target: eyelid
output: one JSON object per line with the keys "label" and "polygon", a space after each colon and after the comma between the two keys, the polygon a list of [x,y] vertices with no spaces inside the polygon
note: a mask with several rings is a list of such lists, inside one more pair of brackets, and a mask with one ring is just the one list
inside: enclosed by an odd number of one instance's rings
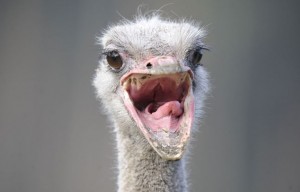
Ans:
{"label": "eyelid", "polygon": [[199,47],[200,52],[201,50],[210,51],[210,48],[208,46],[204,45],[200,46],[202,47]]}
{"label": "eyelid", "polygon": [[210,47],[204,44],[200,44],[202,45],[198,45],[190,49],[190,51],[197,51],[201,52],[202,50],[206,51],[210,51]]}
{"label": "eyelid", "polygon": [[115,49],[106,49],[108,50],[104,50],[100,53],[103,55],[107,55],[112,52],[116,52],[119,53],[119,51]]}
{"label": "eyelid", "polygon": [[100,60],[104,58],[104,57],[109,55],[110,53],[115,51],[116,52],[120,55],[121,55],[118,50],[114,49],[106,49],[102,51],[99,55],[98,60]]}

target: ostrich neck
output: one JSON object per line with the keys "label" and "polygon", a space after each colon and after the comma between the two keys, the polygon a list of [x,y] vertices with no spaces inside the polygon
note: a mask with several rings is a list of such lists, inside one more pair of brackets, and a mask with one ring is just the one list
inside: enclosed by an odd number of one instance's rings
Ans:
{"label": "ostrich neck", "polygon": [[118,167],[119,171],[118,182],[119,187],[118,192],[150,192],[154,191],[167,192],[187,192],[185,173],[185,164],[183,159],[176,161],[170,161],[162,159],[152,148],[135,126],[127,127],[123,125],[117,129],[118,160]]}

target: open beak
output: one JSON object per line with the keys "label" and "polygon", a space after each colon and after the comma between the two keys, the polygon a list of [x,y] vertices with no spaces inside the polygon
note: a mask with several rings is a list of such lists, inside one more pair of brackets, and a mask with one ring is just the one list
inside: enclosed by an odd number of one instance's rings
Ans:
{"label": "open beak", "polygon": [[175,58],[167,56],[169,57],[157,57],[149,61],[142,65],[139,69],[135,69],[125,74],[121,79],[121,85],[123,89],[123,97],[124,103],[128,111],[147,140],[154,149],[162,158],[170,160],[176,160],[182,157],[185,147],[189,139],[194,115],[194,98],[192,86],[193,74],[189,68],[179,63]]}

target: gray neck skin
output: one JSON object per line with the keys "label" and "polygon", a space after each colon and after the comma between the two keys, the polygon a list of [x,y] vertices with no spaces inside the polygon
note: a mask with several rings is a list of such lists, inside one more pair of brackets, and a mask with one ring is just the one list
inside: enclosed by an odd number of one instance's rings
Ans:
{"label": "gray neck skin", "polygon": [[117,192],[186,192],[187,190],[185,174],[185,164],[183,159],[176,161],[170,161],[162,159],[152,148],[136,126],[128,127],[123,125],[121,128],[117,128],[117,137],[118,159],[118,166],[119,170],[118,183],[119,188]]}

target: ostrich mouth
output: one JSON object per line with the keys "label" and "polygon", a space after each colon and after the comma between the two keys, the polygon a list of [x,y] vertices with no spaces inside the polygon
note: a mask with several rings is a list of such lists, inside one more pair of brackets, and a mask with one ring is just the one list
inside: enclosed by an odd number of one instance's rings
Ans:
{"label": "ostrich mouth", "polygon": [[168,74],[158,74],[136,73],[130,74],[123,78],[122,79],[121,84],[124,89],[124,102],[127,109],[148,141],[154,149],[163,159],[174,160],[181,158],[190,135],[190,132],[194,115],[194,98],[192,88],[192,81],[191,74],[187,71]]}

